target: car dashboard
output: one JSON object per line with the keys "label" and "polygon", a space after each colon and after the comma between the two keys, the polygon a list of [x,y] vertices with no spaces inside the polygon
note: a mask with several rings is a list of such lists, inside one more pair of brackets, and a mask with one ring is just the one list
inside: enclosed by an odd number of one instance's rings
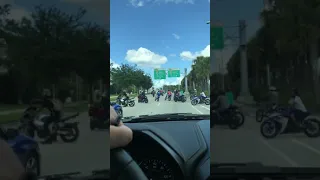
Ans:
{"label": "car dashboard", "polygon": [[150,179],[166,179],[170,180],[179,179],[190,179],[204,180],[209,178],[210,174],[210,120],[192,120],[190,121],[171,121],[135,123],[125,123],[134,131],[133,140],[125,149],[139,165],[145,174]]}

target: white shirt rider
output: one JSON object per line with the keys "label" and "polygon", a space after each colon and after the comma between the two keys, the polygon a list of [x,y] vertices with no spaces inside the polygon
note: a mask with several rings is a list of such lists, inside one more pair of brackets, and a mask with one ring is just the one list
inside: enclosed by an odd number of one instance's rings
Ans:
{"label": "white shirt rider", "polygon": [[303,112],[307,112],[307,110],[300,97],[299,96],[295,96],[295,97],[290,99],[289,104],[291,104],[294,108],[299,110]]}
{"label": "white shirt rider", "polygon": [[201,92],[200,95],[202,97],[206,97],[206,96],[204,92]]}

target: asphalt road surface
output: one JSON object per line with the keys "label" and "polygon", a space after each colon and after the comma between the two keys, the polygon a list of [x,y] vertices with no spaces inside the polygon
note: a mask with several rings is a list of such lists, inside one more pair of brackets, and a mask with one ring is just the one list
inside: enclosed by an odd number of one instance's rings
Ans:
{"label": "asphalt road surface", "polygon": [[[78,117],[70,121],[77,121],[81,123],[79,124],[80,134],[79,139],[73,143],[64,143],[59,137],[57,143],[45,145],[40,144],[40,148],[42,159],[41,158],[42,175],[47,175],[60,173],[75,172],[80,172],[86,174],[93,170],[110,169],[110,156],[109,135],[109,131],[90,131],[89,126],[89,119],[87,113],[81,113]],[[9,124],[4,127],[13,127],[17,126],[17,124]]]}
{"label": "asphalt road surface", "polygon": [[255,117],[251,116],[247,116],[244,126],[236,130],[231,130],[227,127],[217,126],[211,129],[211,163],[236,163],[259,162],[264,165],[268,165],[284,167],[320,167],[320,138],[308,138],[304,133],[294,134],[288,134],[280,135],[272,139],[266,139],[261,136],[260,131],[260,123],[255,122]]}
{"label": "asphalt road surface", "polygon": [[184,113],[205,114],[210,114],[210,106],[203,104],[199,104],[195,106],[191,105],[190,99],[187,99],[187,101],[183,103],[181,102],[174,102],[173,100],[169,101],[165,100],[165,96],[161,96],[159,102],[155,101],[155,98],[151,95],[147,95],[149,103],[138,103],[138,101],[136,97],[135,100],[135,106],[133,107],[124,107],[123,110],[123,116],[126,117],[130,116],[149,115],[155,114],[174,113]]}

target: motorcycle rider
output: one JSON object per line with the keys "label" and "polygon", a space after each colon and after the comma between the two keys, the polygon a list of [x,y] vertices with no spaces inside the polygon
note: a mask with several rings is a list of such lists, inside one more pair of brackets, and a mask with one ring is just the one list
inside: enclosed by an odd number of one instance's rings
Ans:
{"label": "motorcycle rider", "polygon": [[200,97],[200,102],[204,102],[204,101],[207,97],[205,93],[203,91],[202,93],[201,91],[200,95],[199,99]]}
{"label": "motorcycle rider", "polygon": [[129,100],[129,96],[127,94],[125,90],[124,89],[121,95],[121,96],[123,99],[125,104],[129,103],[127,101]]}
{"label": "motorcycle rider", "polygon": [[171,97],[172,93],[169,89],[167,92],[168,98]]}
{"label": "motorcycle rider", "polygon": [[227,97],[226,98],[225,93],[222,89],[221,91],[220,89],[219,94],[216,101],[214,101],[213,105],[216,109],[217,107],[216,111],[220,117],[221,117],[221,116],[229,107],[229,105]]}
{"label": "motorcycle rider", "polygon": [[278,99],[279,99],[278,95],[279,97],[278,93],[277,88],[273,86],[271,86],[270,88],[269,86],[268,98],[268,102],[267,106],[268,108],[272,108],[277,105],[278,105]]}
{"label": "motorcycle rider", "polygon": [[158,89],[157,96],[156,98],[159,99],[161,95],[160,89],[159,91]]}
{"label": "motorcycle rider", "polygon": [[141,101],[144,97],[145,99],[145,91],[141,91],[141,92],[138,97],[139,101]]}
{"label": "motorcycle rider", "polygon": [[227,96],[229,105],[233,105],[234,97],[232,90],[229,88],[227,88],[226,95]]}
{"label": "motorcycle rider", "polygon": [[57,132],[55,131],[51,132],[49,128],[49,125],[53,123],[53,122],[61,119],[63,115],[63,107],[64,99],[65,99],[62,94],[62,92],[59,92],[58,94],[58,98],[56,99],[54,99],[51,93],[48,93],[44,92],[44,99],[45,99],[43,108],[47,108],[51,110],[51,116],[45,121],[44,122],[44,128],[51,134],[41,143],[45,144],[50,143],[57,141]]}
{"label": "motorcycle rider", "polygon": [[300,95],[297,89],[295,87],[292,91],[292,95],[290,101],[289,99],[289,103],[292,107],[293,108],[291,112],[290,111],[290,116],[295,124],[299,126],[300,127],[303,125],[301,124],[307,112],[307,110],[305,106],[300,97]]}

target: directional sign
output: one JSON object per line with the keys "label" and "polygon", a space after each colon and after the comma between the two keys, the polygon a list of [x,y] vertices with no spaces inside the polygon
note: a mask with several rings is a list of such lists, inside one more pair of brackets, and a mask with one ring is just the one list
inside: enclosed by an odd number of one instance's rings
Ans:
{"label": "directional sign", "polygon": [[168,69],[168,77],[180,77],[180,70],[178,69]]}
{"label": "directional sign", "polygon": [[223,27],[221,26],[215,26],[211,28],[211,39],[210,37],[211,42],[210,45],[211,43],[211,48],[214,50],[219,50],[224,48],[224,34]]}
{"label": "directional sign", "polygon": [[166,79],[166,70],[162,69],[154,69],[154,79]]}

